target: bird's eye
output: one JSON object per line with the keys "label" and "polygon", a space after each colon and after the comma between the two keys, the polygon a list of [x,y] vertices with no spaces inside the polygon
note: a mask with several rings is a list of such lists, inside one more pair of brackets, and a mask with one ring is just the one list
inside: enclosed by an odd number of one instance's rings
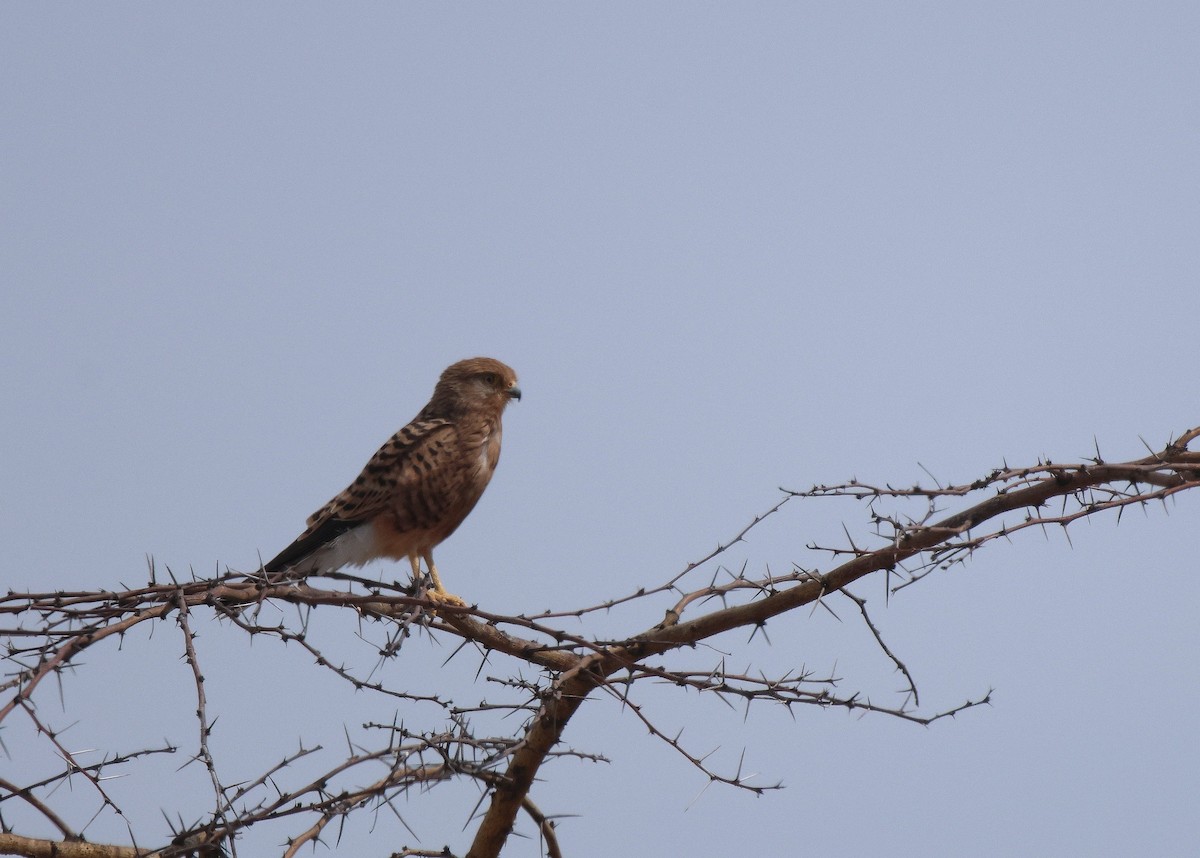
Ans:
{"label": "bird's eye", "polygon": [[496,384],[497,378],[494,373],[487,373],[483,375],[483,379],[487,385],[493,386]]}

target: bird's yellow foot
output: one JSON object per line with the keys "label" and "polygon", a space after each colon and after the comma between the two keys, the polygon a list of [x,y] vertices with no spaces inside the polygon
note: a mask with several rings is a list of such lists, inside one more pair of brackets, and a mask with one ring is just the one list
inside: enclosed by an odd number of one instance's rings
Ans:
{"label": "bird's yellow foot", "polygon": [[468,607],[468,603],[460,597],[447,591],[430,587],[425,592],[425,597],[434,602],[457,607]]}

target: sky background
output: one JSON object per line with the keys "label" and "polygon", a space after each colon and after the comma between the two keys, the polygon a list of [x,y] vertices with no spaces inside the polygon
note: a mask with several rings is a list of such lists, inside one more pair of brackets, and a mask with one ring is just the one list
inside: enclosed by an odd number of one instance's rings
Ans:
{"label": "sky background", "polygon": [[[286,545],[392,432],[418,412],[444,366],[467,355],[494,355],[517,368],[525,397],[506,414],[504,459],[483,502],[437,555],[448,588],[495,613],[580,608],[666,579],[776,502],[779,489],[854,478],[878,482],[969,481],[1006,462],[1133,457],[1200,422],[1196,391],[1200,298],[1200,7],[1193,3],[5,4],[0,8],[0,486],[3,589],[108,588],[145,581],[146,555],[179,573],[251,568]],[[882,579],[859,583],[888,642],[915,674],[928,712],[995,690],[993,705],[929,727],[821,710],[740,712],[673,690],[645,689],[647,711],[728,774],[745,749],[746,769],[788,788],[757,798],[707,781],[608,699],[584,706],[565,738],[611,764],[552,763],[531,798],[556,815],[570,856],[658,854],[1186,855],[1197,849],[1200,587],[1194,546],[1200,499],[1077,525],[1066,539],[1027,532],[884,602]],[[211,806],[200,766],[177,770],[195,741],[194,695],[177,628],[163,624],[96,651],[39,704],[75,747],[125,751],[169,738],[185,749],[111,785],[142,832],[165,832],[159,808],[194,819]],[[227,780],[254,775],[305,741],[341,751],[342,731],[397,711],[314,670],[308,656],[200,617],[197,643],[218,725],[213,746]],[[898,705],[900,682],[846,602],[839,615],[799,612],[770,624],[771,646],[733,634],[714,642],[737,665],[833,672],[880,703]],[[805,546],[867,535],[861,504],[794,502],[726,559],[754,570],[830,566]],[[451,639],[420,639],[382,671],[388,682],[471,701],[496,693]],[[405,804],[405,818],[426,848],[466,851],[475,787],[452,784]],[[384,857],[415,838],[387,821],[355,824],[315,853]],[[0,772],[16,781],[55,767],[44,742],[10,718]],[[366,674],[375,663],[372,645],[329,616],[322,643]],[[665,604],[639,603],[576,631],[635,633],[657,621]],[[272,855],[293,827],[249,834],[239,854]],[[97,805],[79,786],[56,799],[81,826]],[[86,833],[124,841],[124,824],[103,816]],[[537,839],[511,839],[506,856],[537,855]],[[709,667],[719,654],[697,650],[671,663]],[[401,712],[414,726],[438,728],[436,712]],[[494,656],[483,675],[510,676],[518,666]]]}

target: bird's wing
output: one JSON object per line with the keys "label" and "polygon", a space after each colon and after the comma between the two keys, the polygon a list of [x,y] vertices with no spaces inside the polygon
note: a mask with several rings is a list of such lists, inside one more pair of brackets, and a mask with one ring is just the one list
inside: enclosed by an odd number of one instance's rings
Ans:
{"label": "bird's wing", "polygon": [[351,484],[308,518],[306,530],[290,545],[264,566],[266,572],[284,571],[339,536],[390,508],[399,493],[407,493],[428,471],[430,465],[454,434],[455,428],[452,422],[444,419],[415,420],[398,431],[376,452]]}

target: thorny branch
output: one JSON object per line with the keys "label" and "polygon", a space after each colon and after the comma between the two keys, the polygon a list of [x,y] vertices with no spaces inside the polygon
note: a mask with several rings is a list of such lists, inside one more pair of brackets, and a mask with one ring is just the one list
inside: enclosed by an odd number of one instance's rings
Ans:
{"label": "thorny branch", "polygon": [[[409,585],[338,573],[323,582],[271,582],[240,573],[161,583],[152,564],[147,585],[119,591],[10,593],[0,599],[6,670],[0,678],[0,727],[21,718],[66,767],[48,776],[0,779],[0,854],[73,856],[236,856],[239,835],[268,823],[294,831],[279,853],[286,856],[338,836],[350,817],[391,818],[412,834],[395,800],[455,778],[478,783],[486,804],[467,857],[498,856],[520,812],[532,819],[546,855],[561,855],[554,821],[535,806],[529,793],[545,762],[564,757],[603,761],[602,757],[562,746],[562,733],[572,716],[597,690],[606,693],[711,782],[759,792],[779,786],[754,783],[739,763],[731,774],[714,770],[710,755],[686,748],[682,734],[657,724],[634,694],[647,681],[706,693],[745,710],[760,703],[859,710],[926,724],[988,702],[988,695],[940,712],[921,712],[916,680],[874,623],[865,600],[845,588],[864,576],[884,571],[895,592],[966,559],[985,545],[1034,527],[1066,529],[1079,519],[1159,502],[1200,484],[1200,455],[1187,448],[1200,434],[1199,426],[1142,459],[1113,464],[1097,456],[1072,465],[1045,461],[1024,468],[1000,467],[969,483],[902,488],[858,482],[785,491],[782,499],[729,540],[659,583],[590,607],[514,616],[428,603]],[[131,847],[87,843],[81,826],[56,804],[58,787],[82,778],[98,801],[97,814],[123,814],[104,782],[143,756],[175,751],[172,743],[84,765],[36,705],[48,678],[61,684],[69,671],[83,668],[82,655],[173,616],[179,626],[195,692],[198,747],[192,759],[205,765],[216,805],[190,823],[176,822],[169,837],[130,830]],[[221,779],[210,738],[220,719],[210,714],[194,627],[201,616],[242,634],[299,647],[319,668],[347,688],[392,702],[398,715],[392,724],[364,723],[359,738],[346,731],[345,750],[301,745],[257,776],[232,784]],[[782,676],[728,670],[724,659],[709,669],[658,666],[662,657],[736,628],[760,631],[767,620],[840,594],[854,603],[869,635],[905,682],[898,705],[884,706],[839,688],[843,680],[799,666]],[[790,502],[834,497],[865,502],[870,535],[836,544],[807,546],[828,556],[833,568],[752,573],[748,564],[732,571],[715,563],[766,519],[778,516]],[[402,656],[407,641],[460,638],[447,661],[473,651],[480,659],[475,678],[508,697],[460,704],[440,693],[422,694],[384,678],[383,665]],[[319,637],[313,612],[322,607],[356,615],[361,639],[376,647],[377,663],[365,675],[333,655]],[[637,609],[655,604],[661,620],[637,634],[605,640],[555,627],[555,620]],[[30,829],[36,819],[57,833],[53,838],[17,835],[8,823],[14,817]],[[512,719],[505,734],[488,736],[472,718]],[[267,605],[293,605],[297,620],[264,621]],[[432,714],[443,726],[415,731],[404,722]],[[482,670],[497,658],[514,667],[507,679]],[[453,856],[449,849],[404,848],[394,854]],[[517,673],[521,665],[535,669],[532,677]]]}
{"label": "thorny branch", "polygon": [[216,798],[215,819],[224,822],[222,802],[223,790],[214,759],[209,747],[209,738],[211,727],[207,711],[207,700],[204,687],[205,680],[200,668],[199,659],[194,644],[194,637],[188,617],[189,611],[186,601],[181,599],[176,616],[184,639],[186,660],[192,672],[197,696],[197,706],[196,713],[199,731],[198,752],[195,759],[202,761],[209,775]]}

